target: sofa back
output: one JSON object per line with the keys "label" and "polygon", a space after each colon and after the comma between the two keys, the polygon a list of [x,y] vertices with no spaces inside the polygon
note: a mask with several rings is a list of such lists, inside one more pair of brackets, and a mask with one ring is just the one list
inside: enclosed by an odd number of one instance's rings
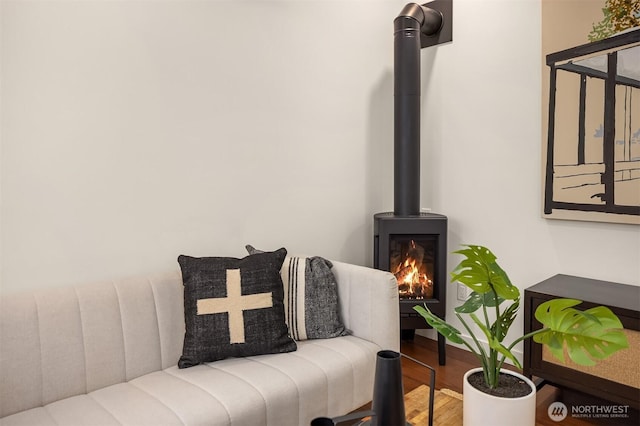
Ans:
{"label": "sofa back", "polygon": [[0,300],[0,417],[47,404],[60,399],[90,392],[103,387],[133,379],[139,376],[175,365],[181,355],[184,333],[183,287],[180,272],[177,270],[160,275],[2,296]]}

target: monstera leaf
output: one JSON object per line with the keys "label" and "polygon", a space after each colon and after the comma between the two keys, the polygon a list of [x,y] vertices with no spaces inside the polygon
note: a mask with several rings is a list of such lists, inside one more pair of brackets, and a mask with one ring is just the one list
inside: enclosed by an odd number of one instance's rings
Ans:
{"label": "monstera leaf", "polygon": [[452,273],[452,281],[457,281],[472,289],[476,293],[483,294],[488,293],[494,290],[500,298],[511,300],[519,299],[519,291],[517,287],[512,284],[507,274],[496,262],[496,256],[486,247],[474,245],[466,245],[467,248],[454,252],[467,257],[459,263],[459,264]]}
{"label": "monstera leaf", "polygon": [[417,305],[412,308],[421,315],[426,321],[430,326],[436,330],[446,338],[455,343],[459,344],[463,344],[465,343],[461,336],[461,332],[454,327],[450,325],[440,318],[435,315],[429,310],[424,308],[423,306]]}
{"label": "monstera leaf", "polygon": [[492,307],[498,306],[506,300],[499,296],[498,296],[497,300],[492,293],[488,293],[480,294],[476,292],[472,292],[472,293],[462,305],[454,308],[455,312],[460,313],[472,313],[479,309],[481,306]]}
{"label": "monstera leaf", "polygon": [[556,358],[564,362],[564,348],[566,347],[569,358],[577,364],[587,366],[595,365],[594,359],[603,359],[620,349],[628,348],[628,342],[621,323],[617,317],[607,307],[601,306],[582,311],[572,308],[582,302],[574,299],[555,299],[543,303],[536,309],[535,317],[547,330],[533,336],[535,342],[547,345]]}
{"label": "monstera leaf", "polygon": [[491,326],[491,334],[500,342],[502,342],[506,336],[508,331],[516,317],[518,312],[519,306],[519,299],[516,299],[508,308],[501,313],[501,314]]}
{"label": "monstera leaf", "polygon": [[489,293],[481,294],[474,291],[466,300],[463,304],[455,308],[454,307],[455,312],[460,313],[472,313],[476,311],[483,306],[485,299],[486,295],[488,299]]}

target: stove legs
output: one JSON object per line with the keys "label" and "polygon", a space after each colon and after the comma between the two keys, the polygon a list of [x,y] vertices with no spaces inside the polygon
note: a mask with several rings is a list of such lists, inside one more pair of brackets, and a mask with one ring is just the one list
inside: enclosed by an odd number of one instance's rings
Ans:
{"label": "stove legs", "polygon": [[[438,363],[442,366],[446,365],[446,339],[439,333],[437,333],[438,358]],[[413,341],[415,337],[415,329],[401,329],[401,340],[408,341]]]}
{"label": "stove legs", "polygon": [[445,338],[442,334],[438,333],[438,357],[439,365],[444,366],[446,363],[446,359]]}

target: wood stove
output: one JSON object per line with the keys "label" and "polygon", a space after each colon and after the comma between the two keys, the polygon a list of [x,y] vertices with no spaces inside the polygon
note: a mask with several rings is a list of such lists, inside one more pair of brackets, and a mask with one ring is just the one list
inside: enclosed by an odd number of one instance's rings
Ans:
{"label": "wood stove", "polygon": [[[394,211],[374,214],[374,268],[392,272],[397,277],[400,300],[400,320],[403,338],[413,338],[416,329],[430,328],[425,320],[414,311],[413,306],[425,303],[434,314],[444,319],[446,311],[446,295],[447,217],[439,214],[420,212],[420,49],[452,40],[452,0],[437,0],[422,6],[414,3],[407,4],[394,21]],[[439,365],[446,363],[444,337],[438,334]]]}
{"label": "wood stove", "polygon": [[[446,296],[447,274],[446,270],[447,248],[447,216],[424,212],[415,216],[399,216],[391,212],[374,214],[374,268],[393,272],[398,282],[398,289],[400,300],[400,325],[404,339],[412,339],[416,329],[430,328],[425,320],[413,310],[413,306],[425,304],[436,315],[444,319],[446,311]],[[445,365],[445,339],[438,333],[439,365]]]}

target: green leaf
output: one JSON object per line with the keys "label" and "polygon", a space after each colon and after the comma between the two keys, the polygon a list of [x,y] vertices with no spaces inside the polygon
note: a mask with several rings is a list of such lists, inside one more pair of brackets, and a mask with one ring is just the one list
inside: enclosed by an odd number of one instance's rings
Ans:
{"label": "green leaf", "polygon": [[492,292],[481,294],[473,292],[471,294],[463,304],[455,308],[454,307],[455,312],[460,313],[471,313],[477,311],[481,306],[492,307],[502,304],[505,300],[498,295],[497,302],[495,296]]}
{"label": "green leaf", "polygon": [[474,291],[482,294],[492,290],[488,284],[489,280],[489,272],[486,265],[495,261],[495,256],[487,249],[481,246],[467,245],[467,248],[456,251],[454,253],[463,255],[465,257],[452,272],[452,281],[458,281],[465,285]]}
{"label": "green leaf", "polygon": [[520,293],[518,288],[512,284],[507,274],[495,261],[494,263],[489,265],[490,271],[490,283],[499,296],[507,300],[514,300],[520,298]]}
{"label": "green leaf", "polygon": [[547,345],[555,357],[564,362],[564,350],[565,346],[571,360],[580,365],[590,366],[595,364],[594,359],[603,359],[624,348],[628,348],[629,344],[620,321],[608,307],[600,306],[583,311],[573,308],[582,302],[574,299],[554,299],[543,303],[536,309],[535,317],[547,330],[533,336],[535,342]]}
{"label": "green leaf", "polygon": [[443,320],[432,313],[428,308],[418,305],[417,305],[412,308],[425,318],[426,322],[438,332],[453,343],[464,344],[464,341],[461,337],[461,332],[452,326],[447,323]]}
{"label": "green leaf", "polygon": [[474,291],[467,299],[463,304],[455,308],[454,307],[455,312],[460,313],[471,313],[477,310],[483,305],[485,298],[484,296],[489,294],[482,295]]}
{"label": "green leaf", "polygon": [[519,298],[519,289],[513,285],[505,271],[497,264],[495,255],[486,247],[474,245],[467,245],[465,249],[459,250],[455,252],[466,257],[456,267],[452,273],[451,281],[457,281],[465,285],[475,292],[482,294],[488,293],[494,291],[503,299],[514,300]]}
{"label": "green leaf", "polygon": [[501,304],[505,301],[505,299],[499,296],[496,299],[495,295],[491,292],[492,293],[485,293],[484,295],[484,299],[483,304],[487,307],[494,307]]}
{"label": "green leaf", "polygon": [[588,40],[591,42],[601,40],[614,34],[615,31],[612,20],[612,11],[608,8],[603,8],[602,10],[604,17],[600,22],[592,24],[592,31],[588,35]]}
{"label": "green leaf", "polygon": [[466,260],[463,260],[452,273],[451,281],[454,282],[456,281],[461,283],[468,287],[473,291],[482,294],[491,291],[491,288],[488,284],[488,274],[483,272],[480,266]]}
{"label": "green leaf", "polygon": [[[519,299],[516,299],[507,309],[502,312],[499,318],[495,321],[491,327],[491,334],[494,335],[499,342],[502,342],[507,335],[508,331],[516,317],[518,312],[519,306]],[[498,323],[500,326],[498,329]]]}

